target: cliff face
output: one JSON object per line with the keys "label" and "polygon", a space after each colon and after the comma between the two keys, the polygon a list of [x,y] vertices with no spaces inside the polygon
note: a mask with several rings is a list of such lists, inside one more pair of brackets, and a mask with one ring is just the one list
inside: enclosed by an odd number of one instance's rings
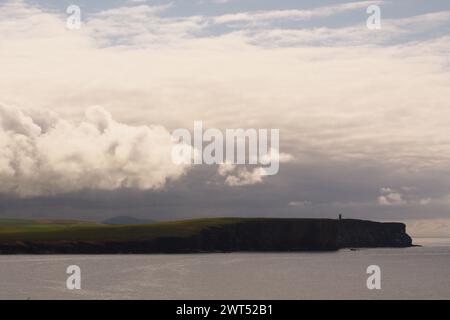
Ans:
{"label": "cliff face", "polygon": [[412,245],[412,239],[406,233],[404,223],[385,223],[357,220],[306,219],[264,219],[256,221],[249,221],[205,230],[193,239],[193,246],[199,248],[203,251],[290,251],[325,250],[336,250],[341,248],[384,247],[408,247]]}
{"label": "cliff face", "polygon": [[339,247],[408,247],[412,245],[412,239],[406,232],[406,226],[402,223],[383,223],[359,220],[343,220],[338,222],[339,229],[337,243]]}
{"label": "cliff face", "polygon": [[6,254],[11,253],[143,253],[182,253],[205,252],[258,251],[305,251],[336,250],[347,247],[407,247],[412,245],[411,238],[405,233],[405,225],[401,223],[383,223],[359,220],[303,219],[239,219],[230,223],[218,225],[213,224],[204,226],[196,233],[182,236],[166,235],[145,239],[97,240],[93,241],[75,240],[44,240],[4,242],[0,242],[0,253]]}

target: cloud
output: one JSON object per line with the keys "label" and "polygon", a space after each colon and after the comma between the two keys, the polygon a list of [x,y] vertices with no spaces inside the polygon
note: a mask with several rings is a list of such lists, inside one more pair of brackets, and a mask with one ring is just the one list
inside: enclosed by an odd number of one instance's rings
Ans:
{"label": "cloud", "polygon": [[359,1],[361,2],[345,3],[336,5],[319,7],[309,10],[276,10],[253,12],[241,12],[214,17],[214,23],[219,24],[224,24],[240,22],[251,23],[258,23],[281,19],[286,20],[286,19],[293,20],[307,20],[320,17],[327,17],[348,11],[366,8],[371,5],[384,3],[381,1]]}
{"label": "cloud", "polygon": [[45,112],[40,112],[40,117],[11,106],[0,105],[0,178],[2,182],[0,192],[28,196],[49,195],[82,190],[87,188],[109,190],[122,188],[150,189],[155,190],[163,188],[167,181],[171,179],[175,180],[184,174],[187,167],[173,164],[171,160],[172,141],[170,133],[162,126],[130,126],[115,121],[107,111],[100,107],[92,107],[86,110],[84,119],[78,123],[58,118],[53,113],[51,118],[44,118]]}
{"label": "cloud", "polygon": [[[218,166],[218,172],[220,176],[226,177],[225,184],[229,186],[242,186],[263,183],[263,178],[279,173],[277,172],[273,172],[277,166],[279,170],[279,164],[293,161],[293,155],[286,153],[281,153],[274,149],[272,149],[259,159],[259,163],[269,166],[263,167],[255,167],[251,169],[247,167],[240,166],[227,162],[223,163]],[[252,156],[255,157],[255,163],[258,162],[258,157]],[[275,161],[278,165],[274,164]]]}
{"label": "cloud", "polygon": [[430,204],[433,200],[430,198],[420,198],[414,194],[415,188],[410,187],[394,188],[384,187],[380,189],[380,195],[377,200],[379,205],[386,206],[395,206],[414,205],[418,204],[424,206]]}
{"label": "cloud", "polygon": [[[278,150],[272,148],[259,159],[260,163],[265,164],[269,164],[275,161],[279,162],[280,163],[287,163],[295,160],[292,154],[287,153],[283,152],[279,152]],[[255,160],[253,161],[258,161],[258,157],[254,156]]]}
{"label": "cloud", "polygon": [[238,186],[242,186],[258,184],[263,182],[263,178],[266,174],[264,168],[258,167],[251,169],[244,167],[228,163],[223,163],[218,166],[218,172],[220,176],[226,177],[225,182],[226,185],[234,187]]}
{"label": "cloud", "polygon": [[[379,196],[378,199],[378,203],[381,205],[402,205],[406,204],[406,202],[403,198],[402,194],[397,192],[387,191],[382,191],[383,195]],[[384,188],[382,189],[387,189],[385,188]]]}
{"label": "cloud", "polygon": [[211,0],[212,3],[219,4],[226,4],[231,2],[235,0]]}
{"label": "cloud", "polygon": [[224,176],[232,172],[236,169],[236,165],[229,163],[225,162],[225,163],[219,165],[218,170],[219,175]]}
{"label": "cloud", "polygon": [[244,186],[258,184],[263,182],[263,178],[266,174],[264,168],[258,167],[252,170],[245,168],[237,168],[237,172],[231,175],[228,175],[225,181],[225,185],[226,184],[233,187],[238,186]]}

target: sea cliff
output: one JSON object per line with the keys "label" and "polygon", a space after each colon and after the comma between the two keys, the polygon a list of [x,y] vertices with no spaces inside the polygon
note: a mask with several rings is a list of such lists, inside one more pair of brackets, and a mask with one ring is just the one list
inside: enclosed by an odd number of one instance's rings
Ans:
{"label": "sea cliff", "polygon": [[122,225],[86,224],[66,225],[50,228],[47,232],[44,228],[28,227],[19,228],[14,232],[5,232],[6,228],[0,228],[0,254],[96,254],[119,253],[187,253],[252,251],[256,252],[317,251],[329,251],[344,248],[407,247],[412,245],[412,239],[407,235],[404,223],[385,223],[361,220],[345,219],[341,220],[325,219],[288,219],[266,218],[222,218],[218,219],[202,219],[173,222],[164,222],[145,225]]}

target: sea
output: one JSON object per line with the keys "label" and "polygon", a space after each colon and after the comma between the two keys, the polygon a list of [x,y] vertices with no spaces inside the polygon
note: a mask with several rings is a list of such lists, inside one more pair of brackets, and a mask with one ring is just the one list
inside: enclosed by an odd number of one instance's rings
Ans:
{"label": "sea", "polygon": [[[134,255],[0,255],[0,299],[185,299],[205,300],[210,299],[450,299],[450,238],[415,238],[414,243],[422,246],[406,248],[346,249],[333,252],[267,253],[159,254]],[[377,277],[378,285],[374,288],[373,275]],[[76,282],[80,289],[73,286]]]}

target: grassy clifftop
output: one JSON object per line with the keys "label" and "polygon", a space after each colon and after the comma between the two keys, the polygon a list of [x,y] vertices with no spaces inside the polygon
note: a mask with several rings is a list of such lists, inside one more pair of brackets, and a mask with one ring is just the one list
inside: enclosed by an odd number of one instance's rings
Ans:
{"label": "grassy clifftop", "polygon": [[336,250],[343,247],[403,247],[411,245],[411,238],[406,234],[404,225],[399,223],[383,223],[359,220],[305,219],[247,218],[212,218],[152,223],[147,225],[110,225],[98,223],[64,220],[30,220],[0,219],[0,253],[177,253],[202,252],[259,251]]}
{"label": "grassy clifftop", "polygon": [[31,220],[9,219],[0,219],[0,242],[11,241],[98,241],[148,240],[160,237],[188,237],[208,228],[232,224],[247,219],[231,218],[216,218],[214,219],[201,219],[174,221],[135,225],[134,224],[114,225],[100,223],[69,220]]}

